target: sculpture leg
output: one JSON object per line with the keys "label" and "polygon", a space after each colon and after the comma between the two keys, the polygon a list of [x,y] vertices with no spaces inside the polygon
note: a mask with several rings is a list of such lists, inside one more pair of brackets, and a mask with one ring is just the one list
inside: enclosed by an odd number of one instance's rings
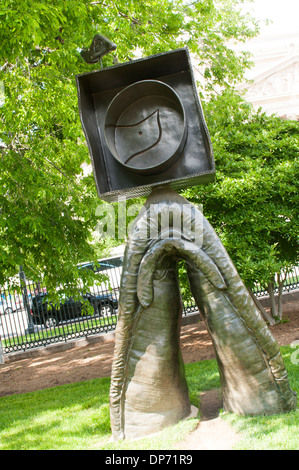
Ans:
{"label": "sculpture leg", "polygon": [[202,249],[212,258],[217,265],[227,285],[227,290],[217,290],[206,277],[197,269],[189,267],[189,279],[193,295],[204,317],[213,342],[219,367],[225,409],[240,414],[268,414],[281,413],[296,409],[297,403],[296,395],[290,388],[287,374],[278,344],[259,313],[220,240],[208,221],[204,218],[204,237]]}
{"label": "sculpture leg", "polygon": [[[280,413],[294,409],[296,398],[289,387],[286,372],[280,355],[279,348],[275,349],[274,357],[270,357],[266,352],[277,344],[275,340],[269,336],[269,342],[264,350],[259,343],[255,332],[250,329],[240,314],[235,308],[226,294],[216,291],[210,287],[208,281],[204,280],[200,273],[192,273],[192,291],[196,293],[196,299],[202,313],[213,342],[220,374],[224,409],[239,414],[269,414]],[[277,369],[273,366],[278,365]]]}
{"label": "sculpture leg", "polygon": [[135,438],[160,431],[166,426],[173,425],[190,414],[190,408],[189,397],[180,347],[180,332],[182,309],[178,285],[177,275],[174,270],[156,271],[153,283],[154,296],[152,304],[147,309],[140,311],[135,321],[134,331],[127,360],[127,365],[123,399],[125,438]]}

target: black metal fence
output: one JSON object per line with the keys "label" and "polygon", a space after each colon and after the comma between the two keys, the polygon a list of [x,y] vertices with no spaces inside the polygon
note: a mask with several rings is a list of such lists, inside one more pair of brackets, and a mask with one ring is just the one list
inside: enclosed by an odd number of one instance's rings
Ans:
{"label": "black metal fence", "polygon": [[115,329],[117,321],[118,299],[121,271],[121,258],[112,258],[101,262],[101,271],[108,277],[109,281],[102,282],[100,286],[95,285],[90,288],[89,292],[83,295],[79,299],[65,298],[51,308],[48,308],[46,287],[39,283],[35,283],[26,279],[25,274],[21,267],[19,277],[13,280],[14,288],[0,287],[0,337],[3,354],[18,351],[23,351],[33,348],[76,339],[99,333],[106,333]]}
{"label": "black metal fence", "polygon": [[[19,278],[15,280],[15,288],[0,287],[0,355],[18,351],[23,351],[60,342],[65,342],[101,333],[107,333],[112,331],[116,328],[117,320],[119,290],[122,265],[121,258],[112,258],[101,261],[102,270],[109,277],[109,282],[102,282],[100,286],[93,286],[83,299],[65,299],[53,309],[48,309],[45,302],[46,288],[39,283],[28,282],[25,277],[25,273],[20,269]],[[282,288],[286,291],[299,288],[299,267],[295,267],[288,275]],[[197,311],[194,300],[189,296],[183,300],[183,315],[189,315]],[[260,286],[256,286],[255,293],[259,296],[266,295],[266,291]],[[86,303],[90,307],[86,309]]]}
{"label": "black metal fence", "polygon": [[[283,284],[282,288],[282,292],[289,292],[299,288],[299,266],[295,266],[286,273],[283,273],[281,277],[282,277]],[[257,283],[255,287],[254,292],[257,297],[267,296],[268,292],[265,287]],[[279,291],[279,286],[278,281],[279,280],[275,279],[273,287],[273,291],[276,295]]]}

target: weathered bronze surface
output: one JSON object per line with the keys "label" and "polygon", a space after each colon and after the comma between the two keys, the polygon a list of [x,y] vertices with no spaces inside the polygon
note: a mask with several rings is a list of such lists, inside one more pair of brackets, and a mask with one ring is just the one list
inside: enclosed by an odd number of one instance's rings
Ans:
{"label": "weathered bronze surface", "polygon": [[[111,202],[117,201],[119,196],[129,198],[149,195],[153,187],[167,184],[175,190],[193,185],[204,184],[214,181],[215,175],[215,165],[211,143],[197,91],[188,49],[180,49],[123,64],[76,76],[79,101],[79,108],[82,125],[88,145],[98,194],[101,199]],[[139,101],[135,100],[132,91],[140,97]],[[144,132],[144,127],[150,129],[147,136]],[[119,115],[118,108],[123,110],[124,116]],[[154,88],[159,89],[155,98]],[[134,109],[138,117],[134,120]],[[139,124],[140,129],[133,135]],[[128,129],[121,127],[129,125]]]}
{"label": "weathered bronze surface", "polygon": [[89,48],[83,48],[80,53],[85,62],[90,63],[96,63],[101,60],[103,56],[115,50],[116,50],[117,46],[111,41],[106,37],[100,34],[96,34],[93,39],[91,44]]}
{"label": "weathered bronze surface", "polygon": [[113,202],[120,196],[133,197],[149,195],[154,190],[131,228],[126,248],[120,289],[119,310],[110,393],[110,407],[111,423],[114,439],[135,438],[154,433],[188,416],[190,412],[188,389],[180,350],[181,300],[176,266],[179,259],[185,259],[192,292],[212,339],[219,368],[224,406],[226,410],[242,414],[270,414],[287,412],[296,408],[297,400],[289,385],[287,374],[278,345],[262,318],[216,233],[200,211],[172,190],[214,181],[215,168],[212,149],[192,73],[190,57],[186,48],[99,71],[77,76],[80,114],[91,156],[99,198]]}
{"label": "weathered bronze surface", "polygon": [[[162,188],[153,192],[132,227],[126,248],[121,284],[118,322],[115,341],[115,351],[111,381],[110,400],[111,423],[114,439],[135,438],[156,432],[188,415],[190,407],[179,342],[181,304],[176,268],[177,259],[186,260],[191,289],[212,338],[220,373],[222,392],[225,410],[248,415],[281,413],[296,409],[297,401],[296,396],[289,386],[288,377],[278,345],[254,304],[218,236],[200,211],[193,206],[190,212],[190,203],[171,190]],[[165,233],[159,222],[165,214],[170,214],[171,230]],[[201,228],[202,234],[195,232]]]}
{"label": "weathered bronze surface", "polygon": [[172,88],[162,82],[154,80],[144,80],[133,84],[125,88],[113,99],[108,108],[105,123],[105,138],[109,149],[113,156],[126,168],[136,173],[143,174],[158,174],[167,169],[179,158],[185,146],[187,135],[187,127],[184,107],[179,97]]}

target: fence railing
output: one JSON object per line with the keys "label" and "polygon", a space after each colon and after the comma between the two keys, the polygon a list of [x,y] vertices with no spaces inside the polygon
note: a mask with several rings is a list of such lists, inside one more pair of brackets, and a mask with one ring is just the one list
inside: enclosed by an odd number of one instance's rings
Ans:
{"label": "fence railing", "polygon": [[[79,299],[64,299],[52,309],[48,309],[46,301],[46,289],[39,283],[34,283],[26,280],[24,272],[20,270],[19,278],[15,284],[18,288],[0,288],[0,355],[18,351],[23,351],[60,342],[65,342],[101,333],[107,333],[112,331],[116,328],[117,320],[119,291],[121,272],[122,268],[119,258],[115,258],[103,272],[109,277],[109,282],[104,282],[99,286],[93,286],[85,296]],[[288,291],[299,288],[299,267],[295,267],[285,280],[283,290]],[[197,307],[193,299],[188,297],[188,299],[183,299],[183,315],[187,316],[197,311]],[[268,294],[261,286],[257,285],[255,291],[256,296],[262,296]]]}
{"label": "fence railing", "polygon": [[[285,278],[283,282],[282,291],[285,292],[289,292],[295,289],[299,289],[299,266],[295,266],[285,274]],[[258,283],[257,283],[255,287],[254,292],[257,297],[261,297],[269,295],[265,287]],[[273,289],[274,293],[278,293],[279,291],[279,285],[277,280],[275,280]]]}
{"label": "fence railing", "polygon": [[26,280],[25,273],[20,269],[19,278],[14,280],[14,288],[0,288],[0,337],[3,353],[15,352],[80,338],[99,333],[106,333],[115,329],[117,321],[118,299],[121,271],[120,263],[117,258],[108,263],[103,272],[108,276],[109,282],[102,282],[100,286],[95,285],[86,293],[78,298],[65,298],[52,306],[48,305],[46,288],[40,283],[36,283]]}

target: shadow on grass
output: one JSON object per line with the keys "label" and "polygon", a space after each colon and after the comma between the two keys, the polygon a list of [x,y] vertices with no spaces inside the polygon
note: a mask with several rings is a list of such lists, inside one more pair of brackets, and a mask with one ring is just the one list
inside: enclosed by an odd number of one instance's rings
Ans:
{"label": "shadow on grass", "polygon": [[199,408],[199,397],[201,393],[208,390],[220,388],[220,379],[218,367],[216,360],[207,360],[205,361],[190,363],[185,365],[186,376],[188,384],[190,400],[193,405]]}
{"label": "shadow on grass", "polygon": [[242,417],[232,414],[225,416],[225,420],[234,426],[235,429],[239,432],[242,437],[236,446],[236,450],[298,450],[298,433],[299,429],[298,425],[299,415],[299,411],[297,410],[285,414],[266,416],[242,416]]}
{"label": "shadow on grass", "polygon": [[[111,433],[109,407],[109,398],[110,378],[101,378],[78,383],[70,384],[30,393],[0,398],[0,450],[52,449],[114,448],[110,443]],[[186,373],[191,403],[199,407],[199,394],[204,390],[220,387],[218,369],[215,361],[204,361],[199,363],[186,364]]]}
{"label": "shadow on grass", "polygon": [[[110,443],[111,434],[109,410],[109,398],[110,378],[102,378],[57,387],[36,392],[0,398],[0,450],[50,450],[67,449],[137,449],[170,449],[190,431],[196,424],[198,420],[192,420],[188,423],[181,422],[169,430],[167,429],[152,441],[147,440],[129,443],[124,448],[122,443]],[[298,448],[298,428],[299,410],[285,415],[258,417],[239,417],[232,415],[227,417],[245,437],[246,441],[245,448],[270,448],[275,445],[282,449],[287,448],[291,449]],[[218,368],[216,360],[208,360],[185,365],[186,375],[191,403],[199,408],[199,398],[201,393],[213,389],[220,389],[220,381]],[[282,348],[292,389],[299,391],[299,382],[298,365],[292,362],[292,348]]]}
{"label": "shadow on grass", "polygon": [[0,449],[4,450],[11,449],[49,449],[84,448],[86,444],[94,439],[109,437],[111,432],[109,414],[109,395],[110,379],[106,378],[66,385],[31,393],[0,398]]}

